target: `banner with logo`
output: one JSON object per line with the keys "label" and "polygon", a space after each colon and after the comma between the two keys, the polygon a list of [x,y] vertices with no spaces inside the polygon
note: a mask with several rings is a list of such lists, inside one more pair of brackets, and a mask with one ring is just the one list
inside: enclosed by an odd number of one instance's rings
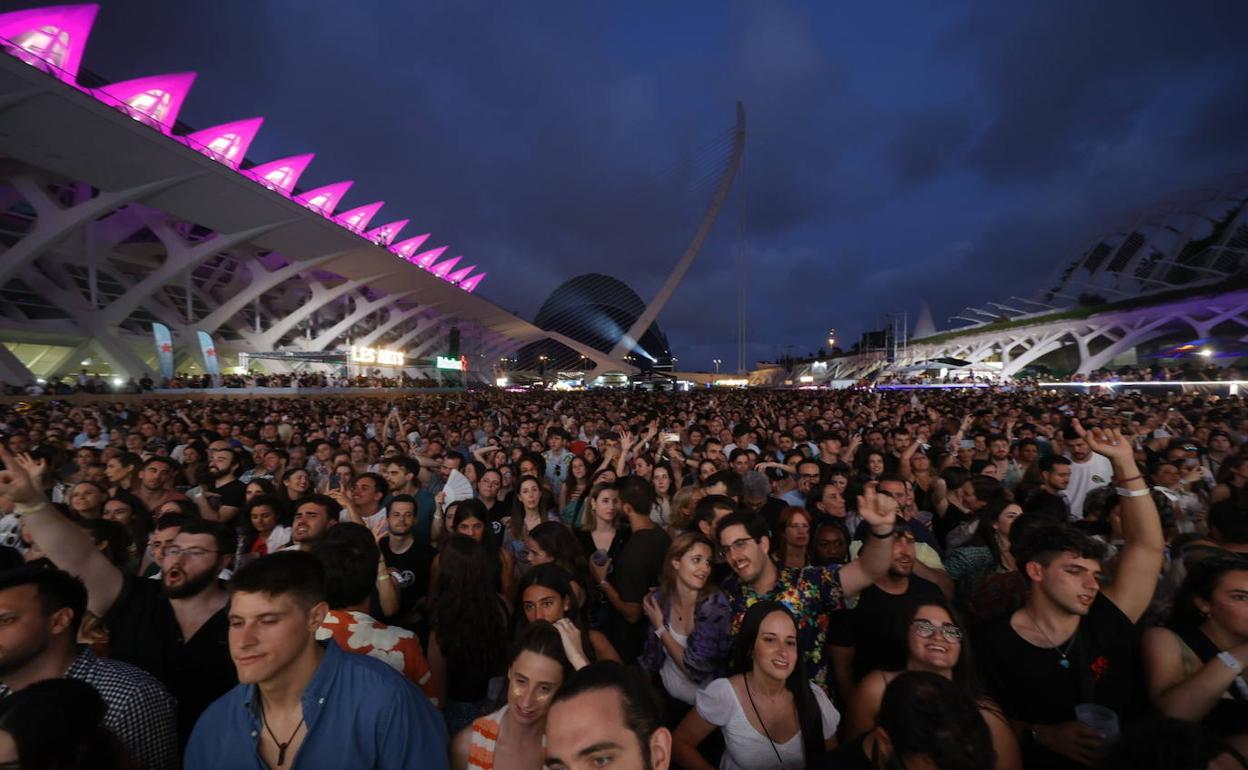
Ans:
{"label": "banner with logo", "polygon": [[198,339],[204,363],[205,371],[215,379],[220,376],[220,368],[217,353],[211,336],[207,331],[199,330],[197,334]]}
{"label": "banner with logo", "polygon": [[156,346],[158,367],[163,378],[172,379],[174,375],[174,357],[171,333],[168,327],[160,323],[153,323],[152,327]]}

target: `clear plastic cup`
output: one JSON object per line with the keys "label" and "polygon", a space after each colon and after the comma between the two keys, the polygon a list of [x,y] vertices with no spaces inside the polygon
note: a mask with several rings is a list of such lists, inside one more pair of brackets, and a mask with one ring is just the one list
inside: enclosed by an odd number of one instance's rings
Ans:
{"label": "clear plastic cup", "polygon": [[1120,728],[1117,714],[1113,710],[1098,704],[1080,704],[1075,707],[1075,715],[1078,723],[1101,734],[1108,745],[1116,742],[1120,735]]}

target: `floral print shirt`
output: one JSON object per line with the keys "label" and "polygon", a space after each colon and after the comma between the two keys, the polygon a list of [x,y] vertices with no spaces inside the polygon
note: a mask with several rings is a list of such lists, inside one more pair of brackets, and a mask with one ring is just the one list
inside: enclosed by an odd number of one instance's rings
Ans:
{"label": "floral print shirt", "polygon": [[435,705],[439,705],[431,677],[430,668],[425,658],[418,636],[406,629],[381,623],[365,613],[343,610],[329,610],[315,637],[322,641],[332,638],[344,651],[368,655],[388,664],[421,689]]}
{"label": "floral print shirt", "polygon": [[839,565],[826,567],[780,568],[776,583],[768,593],[757,593],[734,575],[725,580],[722,589],[727,598],[731,610],[730,633],[735,640],[746,610],[756,602],[768,600],[776,601],[786,606],[798,620],[798,645],[806,665],[808,676],[826,691],[830,690],[829,665],[826,649],[829,622],[833,612],[847,608],[839,574]]}

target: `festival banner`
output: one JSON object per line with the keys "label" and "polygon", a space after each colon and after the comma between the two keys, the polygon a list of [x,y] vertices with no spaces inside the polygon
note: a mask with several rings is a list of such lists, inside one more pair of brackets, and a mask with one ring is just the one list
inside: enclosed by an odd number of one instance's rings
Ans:
{"label": "festival banner", "polygon": [[174,357],[171,333],[168,327],[160,323],[153,323],[152,328],[156,346],[158,366],[162,377],[168,379],[172,379],[174,375]]}
{"label": "festival banner", "polygon": [[217,353],[211,336],[207,331],[199,330],[197,334],[198,339],[204,363],[205,372],[212,376],[214,380],[220,376],[220,368]]}

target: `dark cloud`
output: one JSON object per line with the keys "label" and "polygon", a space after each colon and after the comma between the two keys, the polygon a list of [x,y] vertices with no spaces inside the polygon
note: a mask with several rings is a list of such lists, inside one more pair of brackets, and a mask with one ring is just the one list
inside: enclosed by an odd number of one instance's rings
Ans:
{"label": "dark cloud", "polygon": [[744,170],[706,246],[660,320],[683,364],[709,369],[713,357],[735,363],[738,250],[746,248],[746,309],[750,357],[815,349],[833,325],[847,342],[891,310],[916,311],[920,300],[930,300],[938,325],[965,305],[1038,291],[1094,235],[1134,209],[1247,164],[1248,50],[1236,36],[1248,25],[1248,5],[1239,0],[1056,2],[982,1],[911,8],[902,27],[889,8],[784,2],[698,2],[614,7],[582,3],[397,2],[127,0],[103,7],[84,63],[112,80],[193,68],[201,74],[183,116],[198,127],[258,114],[268,119],[250,155],[258,162],[307,150],[319,153],[303,184],[357,180],[346,206],[384,198],[383,220],[412,217],[409,233],[426,232],[490,274],[480,293],[529,318],[552,289],[579,272],[603,272],[622,278],[644,298],[650,298],[685,247],[705,210],[738,98],[746,104],[748,137]]}
{"label": "dark cloud", "polygon": [[972,121],[963,105],[951,105],[928,109],[911,115],[906,118],[900,131],[889,144],[887,153],[895,168],[899,183],[907,185],[923,183],[945,172],[959,161],[966,144],[972,135]]}
{"label": "dark cloud", "polygon": [[1088,162],[1102,145],[1123,141],[1144,109],[1158,99],[1172,98],[1165,88],[1180,76],[1195,72],[1204,77],[1218,77],[1220,71],[1242,72],[1248,64],[1248,53],[1235,33],[1248,21],[1248,6],[1236,0],[1218,0],[1181,4],[1158,0],[1109,0],[1093,3],[1066,0],[1044,3],[1004,3],[976,0],[962,23],[946,40],[946,50],[968,56],[982,82],[986,104],[986,128],[970,155],[970,162],[991,180],[1023,183],[1044,178],[1067,166]]}

